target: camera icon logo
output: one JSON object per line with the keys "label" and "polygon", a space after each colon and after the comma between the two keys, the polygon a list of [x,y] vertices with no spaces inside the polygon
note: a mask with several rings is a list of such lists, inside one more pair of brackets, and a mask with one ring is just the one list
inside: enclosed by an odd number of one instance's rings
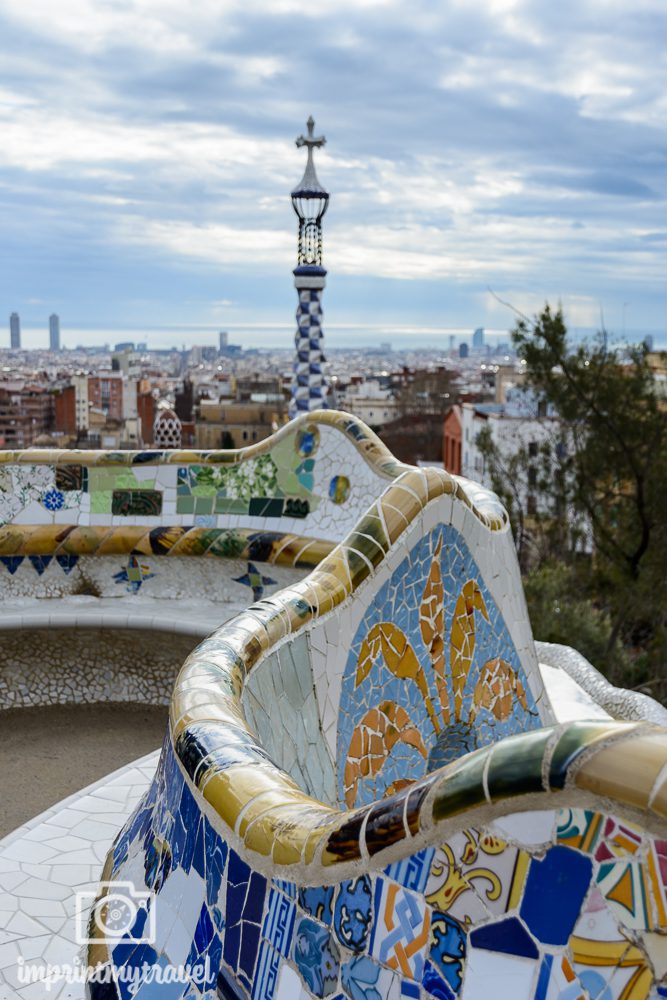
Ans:
{"label": "camera icon logo", "polygon": [[132,882],[101,882],[97,892],[83,891],[76,893],[76,941],[80,946],[97,942],[104,937],[111,946],[122,939],[126,943],[140,943],[153,944],[155,940],[155,910],[150,906],[151,892],[144,889],[137,890]]}

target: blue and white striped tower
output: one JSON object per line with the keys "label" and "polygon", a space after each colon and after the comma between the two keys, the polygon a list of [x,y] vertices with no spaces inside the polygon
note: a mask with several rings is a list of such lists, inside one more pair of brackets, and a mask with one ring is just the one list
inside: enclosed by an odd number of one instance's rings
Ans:
{"label": "blue and white striped tower", "polygon": [[325,284],[326,271],[322,265],[322,219],[328,207],[329,195],[318,181],[313,160],[313,149],[325,145],[325,137],[314,138],[314,121],[311,115],[307,122],[308,135],[299,137],[296,141],[297,147],[307,147],[307,163],[303,178],[291,194],[292,205],[299,219],[298,240],[298,264],[293,272],[299,297],[297,312],[296,352],[289,410],[290,418],[315,409],[330,407],[332,394],[330,383],[321,369],[324,364],[321,297]]}

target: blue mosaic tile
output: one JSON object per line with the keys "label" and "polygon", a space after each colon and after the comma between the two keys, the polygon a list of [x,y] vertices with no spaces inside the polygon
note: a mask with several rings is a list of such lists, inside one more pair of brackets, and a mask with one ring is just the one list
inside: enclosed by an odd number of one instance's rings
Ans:
{"label": "blue mosaic tile", "polygon": [[533,959],[538,957],[539,953],[535,942],[521,922],[514,916],[483,926],[473,932],[470,936],[471,944],[477,948]]}
{"label": "blue mosaic tile", "polygon": [[239,858],[234,851],[230,851],[228,860],[226,906],[225,920],[226,924],[223,953],[224,961],[238,976],[242,983],[249,989],[259,948],[260,930],[267,885],[266,879],[258,873],[251,870],[248,865]]}
{"label": "blue mosaic tile", "polygon": [[53,557],[44,555],[38,556],[32,555],[28,557],[33,567],[40,576],[44,573],[46,569],[51,562]]}
{"label": "blue mosaic tile", "polygon": [[422,986],[429,996],[437,998],[437,1000],[455,1000],[456,994],[448,983],[442,977],[434,965],[430,961],[426,961],[424,968],[424,972],[422,982]]}
{"label": "blue mosaic tile", "polygon": [[72,555],[63,554],[55,556],[56,562],[63,570],[66,575],[67,575],[74,569],[77,564],[79,559],[79,555]]}
{"label": "blue mosaic tile", "polygon": [[465,932],[461,926],[455,919],[443,913],[434,910],[431,920],[431,943],[429,951],[429,963],[447,983],[454,993],[458,993],[460,988],[463,974],[463,965],[465,958],[467,945]]}
{"label": "blue mosaic tile", "polygon": [[15,574],[20,565],[24,560],[24,556],[0,556],[0,562],[4,565],[11,575]]}
{"label": "blue mosaic tile", "polygon": [[579,852],[559,845],[550,848],[542,859],[533,858],[530,863],[520,911],[520,915],[534,936],[542,943],[553,945],[565,945],[573,929],[589,886],[592,873],[592,861]]}
{"label": "blue mosaic tile", "polygon": [[330,925],[333,917],[333,908],[334,887],[330,886],[323,886],[321,887],[312,887],[300,888],[298,891],[298,899],[300,908],[323,923]]}
{"label": "blue mosaic tile", "polygon": [[383,968],[366,955],[356,957],[351,961],[343,965],[341,971],[341,984],[347,996],[354,1000],[374,1000],[381,997],[380,992],[375,988]]}
{"label": "blue mosaic tile", "polygon": [[426,886],[435,852],[435,848],[427,848],[400,861],[388,866],[385,871],[386,875],[403,886],[416,892],[423,892]]}
{"label": "blue mosaic tile", "polygon": [[373,913],[373,896],[371,880],[365,875],[356,879],[345,880],[338,886],[334,912],[334,929],[339,942],[349,950],[357,952],[364,950],[372,923]]}
{"label": "blue mosaic tile", "polygon": [[262,929],[262,940],[253,984],[252,995],[253,1000],[272,1000],[274,993],[281,959],[289,955],[296,913],[296,903],[274,887],[270,891],[267,910]]}
{"label": "blue mosaic tile", "polygon": [[340,952],[329,932],[310,918],[302,917],[295,930],[292,957],[307,988],[317,997],[325,997],[335,989],[338,981],[340,958]]}

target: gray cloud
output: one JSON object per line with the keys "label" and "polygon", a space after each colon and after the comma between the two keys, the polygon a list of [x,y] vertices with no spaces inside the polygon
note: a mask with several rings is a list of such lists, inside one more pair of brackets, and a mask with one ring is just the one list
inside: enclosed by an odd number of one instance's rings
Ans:
{"label": "gray cloud", "polygon": [[340,321],[370,322],[387,308],[421,326],[496,323],[498,309],[485,298],[486,286],[509,290],[523,302],[560,294],[578,316],[604,300],[612,311],[631,298],[633,323],[649,328],[663,325],[667,175],[667,106],[662,39],[667,35],[667,14],[659,0],[640,0],[632,10],[613,0],[533,4],[519,0],[478,0],[428,4],[322,2],[315,8],[292,0],[185,4],[153,0],[101,7],[90,0],[63,0],[56,10],[42,0],[21,7],[0,1],[0,126],[0,216],[4,238],[0,309],[34,308],[29,299],[58,300],[73,322],[94,322],[94,301],[81,284],[96,288],[101,322],[161,322],[185,311],[202,324],[217,319],[215,302],[228,297],[237,322],[250,322],[258,308],[251,281],[263,287],[262,315],[284,323],[294,252],[294,220],[287,197],[303,166],[292,140],[311,111],[330,140],[318,163],[321,177],[333,194],[324,243],[332,277],[326,305]]}

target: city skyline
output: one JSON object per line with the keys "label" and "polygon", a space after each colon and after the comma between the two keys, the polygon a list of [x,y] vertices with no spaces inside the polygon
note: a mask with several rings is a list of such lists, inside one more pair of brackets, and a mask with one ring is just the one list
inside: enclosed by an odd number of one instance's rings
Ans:
{"label": "city skyline", "polygon": [[325,265],[329,273],[325,323],[330,345],[336,329],[433,328],[510,329],[514,315],[496,296],[528,314],[560,298],[573,327],[592,329],[601,322],[618,335],[664,332],[667,228],[664,74],[660,42],[667,29],[667,14],[656,0],[629,7],[621,3],[566,3],[554,9],[505,0],[411,8],[395,3],[331,4],[201,3],[188,12],[174,2],[133,4],[102,10],[90,0],[67,0],[43,17],[40,2],[0,10],[2,149],[0,153],[0,209],[4,233],[0,285],[0,310],[20,313],[24,345],[51,311],[64,317],[68,347],[83,332],[165,327],[246,330],[252,327],[292,328],[296,225],[288,197],[304,166],[293,139],[311,112],[329,141],[318,160],[320,178],[332,195],[325,225]]}

